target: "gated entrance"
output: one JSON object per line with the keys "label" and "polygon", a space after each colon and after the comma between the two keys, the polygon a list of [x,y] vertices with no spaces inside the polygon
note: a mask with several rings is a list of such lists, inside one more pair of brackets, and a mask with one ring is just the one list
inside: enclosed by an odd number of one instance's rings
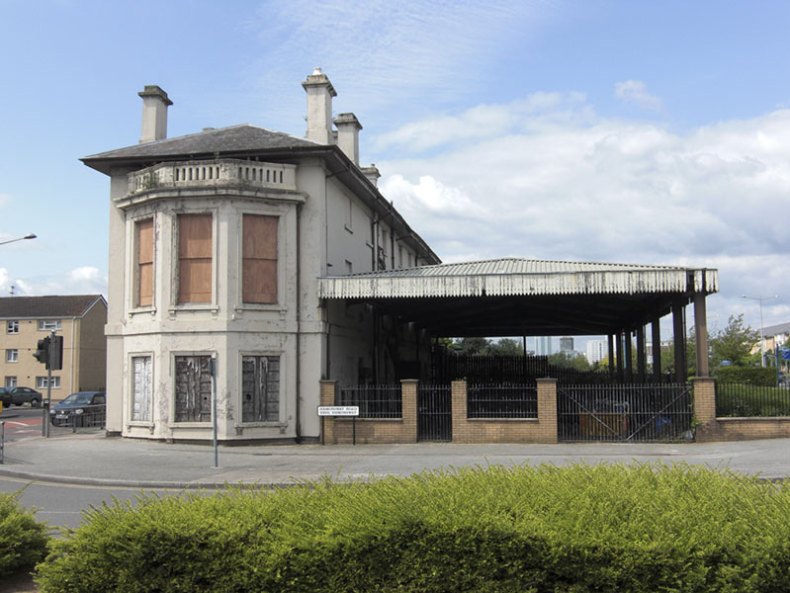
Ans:
{"label": "gated entrance", "polygon": [[606,385],[559,385],[557,393],[558,437],[560,441],[672,441],[689,439],[691,435],[693,408],[693,401],[690,384],[646,384]]}
{"label": "gated entrance", "polygon": [[434,385],[420,383],[418,387],[417,404],[418,411],[417,416],[417,435],[418,441],[452,441],[452,433],[451,389],[449,385]]}

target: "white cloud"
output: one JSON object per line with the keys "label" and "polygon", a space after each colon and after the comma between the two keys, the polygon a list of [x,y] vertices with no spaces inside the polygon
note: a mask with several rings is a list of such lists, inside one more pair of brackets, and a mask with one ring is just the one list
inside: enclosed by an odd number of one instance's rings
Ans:
{"label": "white cloud", "polygon": [[13,285],[15,295],[35,296],[48,295],[89,294],[100,294],[107,295],[107,279],[97,268],[87,266],[75,268],[62,274],[50,276],[27,278],[12,278],[7,269],[0,267],[0,293],[9,294]]}
{"label": "white cloud", "polygon": [[[753,119],[724,122],[680,134],[650,123],[606,119],[597,115],[581,101],[568,110],[568,102],[559,102],[557,109],[533,113],[516,103],[484,108],[497,115],[497,134],[453,130],[445,115],[437,119],[437,129],[443,129],[443,139],[427,157],[379,162],[382,190],[444,261],[512,256],[589,261],[593,260],[717,267],[720,271],[722,296],[715,297],[727,311],[747,310],[741,294],[770,292],[784,296],[766,314],[765,324],[786,321],[767,317],[786,313],[790,299],[790,239],[787,214],[790,210],[790,110],[780,110]],[[414,124],[386,135],[389,142],[413,137]],[[471,110],[454,119],[456,126],[473,120]]]}
{"label": "white cloud", "polygon": [[615,83],[615,96],[620,99],[626,102],[635,104],[646,109],[656,111],[661,111],[663,107],[662,101],[657,97],[649,93],[644,82],[637,80],[629,80]]}

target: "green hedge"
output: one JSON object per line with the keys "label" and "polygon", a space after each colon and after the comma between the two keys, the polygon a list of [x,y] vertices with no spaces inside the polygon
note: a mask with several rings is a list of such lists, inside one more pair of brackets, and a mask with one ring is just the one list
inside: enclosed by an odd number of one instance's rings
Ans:
{"label": "green hedge", "polygon": [[17,494],[0,493],[0,577],[31,570],[45,557],[49,539],[45,525],[36,521],[32,513],[23,509],[19,506]]}
{"label": "green hedge", "polygon": [[775,368],[729,366],[727,367],[718,367],[713,373],[715,378],[722,383],[732,383],[765,386],[776,386],[777,380],[777,373]]}
{"label": "green hedge", "polygon": [[701,468],[653,466],[601,466],[469,469],[353,484],[320,483],[271,493],[239,491],[206,497],[144,498],[133,505],[117,503],[88,512],[83,526],[55,544],[52,554],[37,568],[40,593],[259,592],[420,592],[619,592],[770,592],[786,590],[790,581],[790,487]]}

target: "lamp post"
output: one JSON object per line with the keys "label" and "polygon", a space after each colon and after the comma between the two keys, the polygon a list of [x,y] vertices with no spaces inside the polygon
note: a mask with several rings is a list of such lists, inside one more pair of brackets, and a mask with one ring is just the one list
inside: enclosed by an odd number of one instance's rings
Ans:
{"label": "lamp post", "polygon": [[24,240],[28,240],[37,238],[36,234],[31,233],[29,234],[24,236],[2,241],[0,241],[0,245],[4,245],[6,244]]}
{"label": "lamp post", "polygon": [[761,361],[761,367],[766,367],[765,352],[765,341],[763,333],[763,310],[762,305],[764,300],[769,300],[778,298],[778,295],[753,297],[744,295],[741,298],[758,301],[760,314],[760,339]]}

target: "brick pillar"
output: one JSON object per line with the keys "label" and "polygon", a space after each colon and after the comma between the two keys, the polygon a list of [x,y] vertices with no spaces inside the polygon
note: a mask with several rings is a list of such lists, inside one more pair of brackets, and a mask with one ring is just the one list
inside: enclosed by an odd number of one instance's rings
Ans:
{"label": "brick pillar", "polygon": [[[336,381],[326,380],[320,380],[320,406],[335,406]],[[321,422],[322,431],[321,438],[321,444],[336,444],[334,427],[335,419],[332,417],[322,417]]]}
{"label": "brick pillar", "polygon": [[467,382],[464,380],[451,381],[452,442],[469,442],[469,437],[467,423]]}
{"label": "brick pillar", "polygon": [[404,441],[411,443],[417,443],[417,402],[418,380],[414,379],[401,379],[402,399],[402,414]]}
{"label": "brick pillar", "polygon": [[715,380],[708,377],[697,377],[692,379],[694,406],[694,417],[697,423],[696,432],[697,440],[705,440],[706,436],[711,436],[717,431],[715,392]]}
{"label": "brick pillar", "polygon": [[538,440],[541,442],[554,444],[558,442],[557,394],[557,378],[537,378],[538,422],[539,429]]}

